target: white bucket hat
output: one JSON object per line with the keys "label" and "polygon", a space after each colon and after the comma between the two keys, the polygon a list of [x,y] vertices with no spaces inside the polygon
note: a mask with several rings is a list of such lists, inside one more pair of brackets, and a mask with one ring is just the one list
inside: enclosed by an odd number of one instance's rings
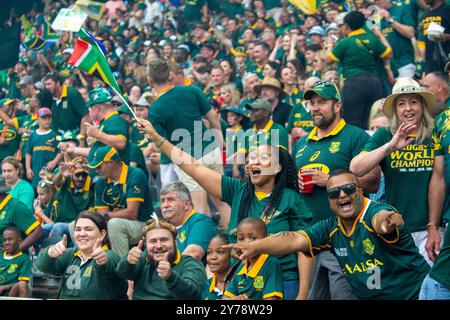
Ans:
{"label": "white bucket hat", "polygon": [[420,86],[416,81],[410,78],[399,78],[393,87],[392,94],[387,97],[383,105],[383,111],[386,116],[392,117],[394,112],[394,102],[397,97],[404,94],[416,94],[422,97],[425,101],[425,106],[430,112],[434,108],[436,104],[436,100],[434,96],[431,92],[427,91]]}

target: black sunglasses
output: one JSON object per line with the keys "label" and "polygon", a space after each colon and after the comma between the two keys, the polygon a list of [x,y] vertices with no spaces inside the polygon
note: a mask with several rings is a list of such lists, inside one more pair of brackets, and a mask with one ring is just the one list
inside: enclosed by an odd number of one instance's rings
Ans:
{"label": "black sunglasses", "polygon": [[355,193],[358,186],[356,183],[350,183],[352,184],[348,184],[338,187],[327,190],[327,192],[328,198],[332,199],[336,199],[339,198],[341,191],[345,191],[344,192],[347,196],[351,195]]}

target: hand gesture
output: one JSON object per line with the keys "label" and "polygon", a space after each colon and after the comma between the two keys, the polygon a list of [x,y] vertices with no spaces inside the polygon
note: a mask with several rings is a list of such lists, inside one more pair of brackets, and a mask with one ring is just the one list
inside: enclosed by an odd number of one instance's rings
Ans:
{"label": "hand gesture", "polygon": [[439,255],[440,251],[441,236],[439,232],[438,228],[428,228],[428,237],[425,246],[426,251],[428,256],[430,260],[434,262],[437,256]]}
{"label": "hand gesture", "polygon": [[140,240],[137,246],[132,248],[129,252],[127,258],[128,263],[134,265],[136,265],[138,262],[141,256],[142,256],[143,240]]}
{"label": "hand gesture", "polygon": [[30,168],[26,170],[27,177],[30,181],[31,180],[34,178],[34,174],[31,168]]}
{"label": "hand gesture", "polygon": [[399,150],[405,147],[411,143],[414,139],[414,137],[409,137],[408,135],[416,128],[416,124],[408,124],[402,123],[399,127],[396,133],[389,143],[389,147],[393,149],[392,151]]}
{"label": "hand gesture", "polygon": [[71,163],[67,162],[62,162],[60,166],[60,174],[64,177],[69,177],[71,173],[73,167]]}
{"label": "hand gesture", "polygon": [[171,265],[168,259],[168,257],[169,253],[167,251],[164,255],[164,259],[163,260],[159,262],[157,269],[158,276],[164,280],[166,280],[170,278],[172,272],[171,267]]}
{"label": "hand gesture", "polygon": [[242,242],[238,243],[230,244],[222,246],[223,248],[230,249],[235,249],[236,253],[240,254],[238,258],[242,261],[248,257],[256,255],[258,253],[255,248],[254,246],[254,242],[249,243],[245,243]]}
{"label": "hand gesture", "polygon": [[65,253],[67,246],[67,237],[64,233],[62,240],[49,248],[48,253],[48,255],[52,258],[57,258],[61,256]]}
{"label": "hand gesture", "polygon": [[94,125],[87,122],[85,122],[86,130],[87,137],[88,136],[94,138],[98,138],[99,133],[101,132],[98,127],[97,125]]}
{"label": "hand gesture", "polygon": [[[329,175],[319,170],[315,169],[304,169],[298,176],[299,188],[301,192],[305,186],[313,184],[318,186],[325,187],[328,179]],[[307,182],[303,182],[303,177],[305,177],[306,176],[311,176],[312,180]]]}
{"label": "hand gesture", "polygon": [[102,240],[99,238],[98,238],[95,243],[93,247],[93,249],[92,258],[96,261],[97,265],[103,265],[107,264],[108,260],[108,258],[105,250],[102,249],[102,244],[101,246]]}
{"label": "hand gesture", "polygon": [[401,215],[397,213],[392,211],[386,216],[385,216],[383,221],[381,222],[380,231],[383,234],[389,234],[393,232],[397,227],[403,224],[403,219]]}
{"label": "hand gesture", "polygon": [[156,131],[153,126],[148,120],[144,119],[138,119],[136,124],[138,129],[142,135],[143,134],[145,136],[149,139],[153,141],[152,136],[153,138],[157,135]]}

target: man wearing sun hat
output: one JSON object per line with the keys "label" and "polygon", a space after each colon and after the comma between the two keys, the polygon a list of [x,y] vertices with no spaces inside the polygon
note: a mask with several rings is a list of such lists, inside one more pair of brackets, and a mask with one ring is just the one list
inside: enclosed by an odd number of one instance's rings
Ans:
{"label": "man wearing sun hat", "polygon": [[141,232],[146,222],[150,217],[153,211],[152,201],[146,176],[141,169],[129,166],[122,161],[117,150],[109,146],[102,146],[95,151],[88,167],[96,170],[100,177],[95,186],[94,208],[108,220],[108,231],[109,237],[113,251],[122,256],[128,252],[129,246],[137,244],[141,238]]}
{"label": "man wearing sun hat", "polygon": [[[362,129],[347,123],[341,116],[342,105],[340,93],[335,83],[331,81],[316,81],[312,88],[305,92],[304,99],[309,101],[309,107],[314,126],[311,132],[298,140],[293,147],[292,155],[295,161],[298,174],[300,189],[300,194],[305,203],[313,214],[313,223],[323,221],[335,215],[329,206],[326,190],[326,183],[331,172],[338,169],[348,170],[351,159],[359,153],[369,139],[369,135]],[[354,299],[355,297],[335,257],[329,252],[322,252],[316,258],[313,267],[312,280],[309,298],[316,300],[330,299],[343,300]],[[377,190],[380,177],[379,168],[361,178],[361,184],[366,192],[373,192]],[[305,181],[310,178],[310,182]],[[307,190],[312,186],[312,190]]]}
{"label": "man wearing sun hat", "polygon": [[280,83],[276,78],[267,77],[263,79],[261,84],[255,86],[254,90],[261,98],[267,101],[271,104],[272,108],[272,120],[280,125],[285,127],[288,121],[292,106],[281,101],[284,94],[284,91]]}

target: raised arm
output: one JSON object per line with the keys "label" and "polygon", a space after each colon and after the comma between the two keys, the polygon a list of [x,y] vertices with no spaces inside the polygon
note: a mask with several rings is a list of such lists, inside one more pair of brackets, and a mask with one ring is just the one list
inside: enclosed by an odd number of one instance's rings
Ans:
{"label": "raised arm", "polygon": [[139,118],[138,127],[142,134],[151,140],[177,165],[197,182],[201,187],[214,196],[220,199],[222,198],[222,194],[221,185],[222,175],[200,164],[190,155],[176,147],[167,140],[159,135],[149,121]]}
{"label": "raised arm", "polygon": [[223,247],[240,250],[243,253],[238,257],[242,260],[248,257],[264,253],[272,255],[286,255],[295,252],[308,252],[310,248],[308,239],[301,233],[293,231],[288,231],[284,232],[281,232],[269,237],[249,243],[238,243],[226,245]]}
{"label": "raised arm", "polygon": [[373,218],[372,222],[372,226],[378,234],[387,235],[393,233],[397,227],[398,227],[404,224],[402,216],[398,213],[392,211],[382,210],[376,214]]}

